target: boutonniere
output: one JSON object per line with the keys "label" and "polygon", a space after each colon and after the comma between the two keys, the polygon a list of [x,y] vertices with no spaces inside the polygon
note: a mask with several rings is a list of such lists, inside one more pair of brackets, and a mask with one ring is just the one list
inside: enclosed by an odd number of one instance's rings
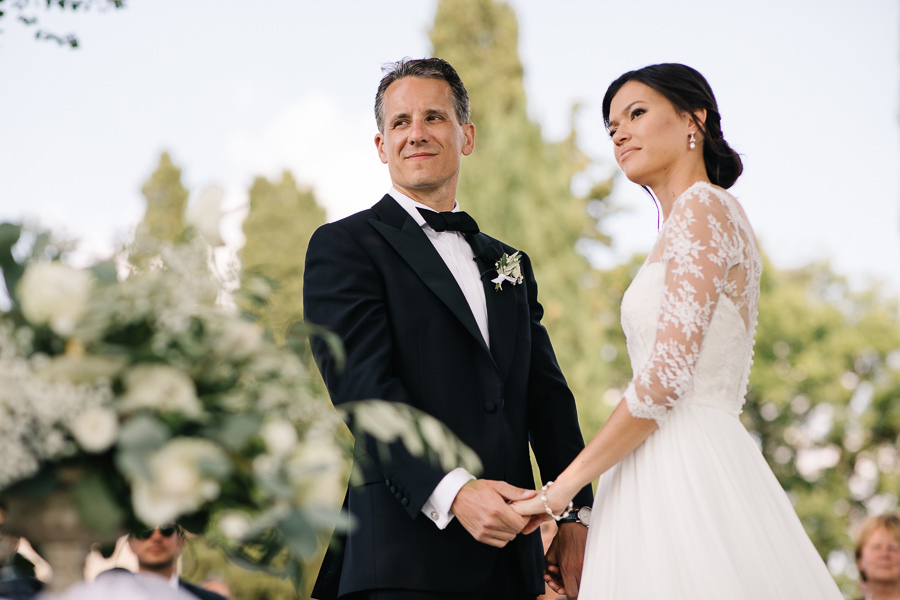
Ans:
{"label": "boutonniere", "polygon": [[495,264],[498,276],[490,281],[495,284],[495,290],[502,290],[502,284],[509,281],[511,285],[515,285],[523,282],[520,263],[521,257],[518,250],[512,255],[504,254]]}

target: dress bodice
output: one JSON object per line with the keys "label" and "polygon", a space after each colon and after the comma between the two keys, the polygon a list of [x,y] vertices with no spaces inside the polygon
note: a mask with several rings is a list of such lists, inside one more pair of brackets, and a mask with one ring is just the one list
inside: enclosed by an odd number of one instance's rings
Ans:
{"label": "dress bodice", "polygon": [[630,411],[634,416],[664,421],[669,411],[680,403],[713,405],[739,414],[743,404],[752,361],[762,263],[753,232],[740,206],[732,196],[720,188],[701,182],[693,185],[678,198],[660,232],[659,239],[623,298],[622,321],[634,374],[625,396]]}

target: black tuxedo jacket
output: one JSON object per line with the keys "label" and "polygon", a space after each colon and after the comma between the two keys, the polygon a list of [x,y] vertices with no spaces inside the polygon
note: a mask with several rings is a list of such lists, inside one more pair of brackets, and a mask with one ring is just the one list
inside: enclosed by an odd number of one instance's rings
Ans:
{"label": "black tuxedo jacket", "polygon": [[[468,236],[485,286],[491,348],[486,345],[460,287],[422,229],[389,194],[372,208],[317,229],[307,251],[303,291],[305,320],[325,326],[340,335],[346,350],[346,368],[340,373],[323,342],[313,339],[312,348],[334,404],[376,398],[413,405],[439,419],[480,456],[483,466],[482,478],[505,481],[528,490],[534,487],[529,451],[530,442],[544,480],[555,478],[583,448],[574,400],[559,367],[541,319],[543,313],[529,259],[522,254],[524,282],[497,290],[490,280],[496,276],[495,262],[505,253],[512,255],[516,250],[484,234]],[[463,593],[484,585],[492,570],[499,550],[475,541],[455,518],[442,532],[420,510],[445,473],[441,468],[395,444],[386,458],[371,439],[356,439],[363,482],[350,488],[344,503],[358,525],[326,555],[313,596],[322,599],[366,589],[393,588]],[[538,531],[510,542],[516,552],[529,589],[542,593],[543,552]],[[589,486],[576,497],[576,504],[591,504]]]}
{"label": "black tuxedo jacket", "polygon": [[187,582],[180,578],[179,579],[179,585],[181,588],[202,600],[225,600],[225,597],[217,593],[207,590],[204,588]]}

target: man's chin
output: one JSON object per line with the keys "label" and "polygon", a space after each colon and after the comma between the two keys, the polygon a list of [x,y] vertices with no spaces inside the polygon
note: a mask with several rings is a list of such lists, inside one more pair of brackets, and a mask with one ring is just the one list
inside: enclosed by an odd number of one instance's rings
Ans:
{"label": "man's chin", "polygon": [[152,560],[146,560],[142,561],[141,566],[144,569],[156,572],[168,570],[174,566],[174,560],[167,558],[166,559]]}

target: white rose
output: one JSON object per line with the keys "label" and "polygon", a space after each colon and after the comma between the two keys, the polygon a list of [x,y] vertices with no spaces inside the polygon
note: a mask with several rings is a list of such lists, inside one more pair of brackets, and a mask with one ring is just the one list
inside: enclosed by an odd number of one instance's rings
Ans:
{"label": "white rose", "polygon": [[225,325],[221,335],[215,346],[215,352],[223,356],[230,356],[241,359],[251,356],[260,348],[263,338],[263,329],[258,324],[240,319],[231,319]]}
{"label": "white rose", "polygon": [[221,207],[224,193],[222,187],[215,185],[210,185],[200,192],[199,197],[186,208],[185,215],[185,222],[198,231],[203,238],[212,246],[224,246],[220,233],[220,222],[222,214]]}
{"label": "white rose", "polygon": [[87,452],[96,453],[102,452],[111,446],[115,440],[119,429],[118,417],[115,412],[108,408],[96,406],[98,407],[90,407],[74,418],[69,428],[79,445]]}
{"label": "white rose", "polygon": [[230,512],[221,518],[218,523],[218,530],[228,539],[239,541],[250,531],[251,523],[249,519],[245,514],[237,512]]}
{"label": "white rose", "polygon": [[199,416],[202,412],[202,407],[197,397],[192,379],[178,369],[165,365],[140,365],[129,370],[124,377],[125,393],[122,399],[121,410],[128,411],[147,408],[159,411],[172,411],[191,417]]}
{"label": "white rose", "polygon": [[267,422],[260,430],[260,434],[264,441],[269,453],[278,457],[287,455],[296,447],[298,440],[296,429],[291,423],[282,419]]}
{"label": "white rose", "polygon": [[26,270],[19,283],[17,292],[25,318],[30,322],[37,325],[48,325],[56,333],[63,336],[70,335],[78,322],[86,312],[91,286],[91,276],[87,271],[79,270],[57,262],[32,263]]}
{"label": "white rose", "polygon": [[293,485],[302,491],[304,501],[310,504],[333,506],[339,505],[344,494],[349,473],[350,462],[336,444],[333,436],[320,435],[310,436],[290,458],[287,465],[287,473]]}
{"label": "white rose", "polygon": [[149,479],[138,479],[132,483],[132,496],[135,513],[146,524],[174,521],[178,516],[198,510],[203,503],[217,498],[221,488],[217,480],[203,472],[201,466],[217,465],[223,469],[227,463],[227,458],[222,449],[211,441],[193,438],[175,438],[152,455],[148,461]]}

